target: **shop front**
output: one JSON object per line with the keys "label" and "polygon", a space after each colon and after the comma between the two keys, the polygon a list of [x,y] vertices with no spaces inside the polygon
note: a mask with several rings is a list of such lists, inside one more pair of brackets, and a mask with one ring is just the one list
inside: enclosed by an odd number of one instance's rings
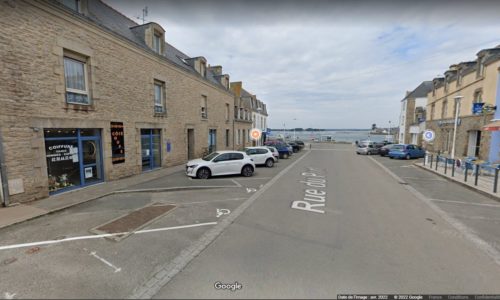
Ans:
{"label": "shop front", "polygon": [[98,183],[103,181],[101,134],[99,129],[55,128],[44,128],[45,149],[47,165],[49,191],[51,194],[92,184]]}

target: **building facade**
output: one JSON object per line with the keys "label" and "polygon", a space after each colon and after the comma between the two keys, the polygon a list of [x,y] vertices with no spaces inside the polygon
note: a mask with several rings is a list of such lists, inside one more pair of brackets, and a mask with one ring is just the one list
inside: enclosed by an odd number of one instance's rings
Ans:
{"label": "building facade", "polygon": [[425,129],[426,108],[427,102],[427,95],[432,89],[432,81],[425,81],[412,91],[407,93],[404,99],[401,100],[401,108],[399,129],[398,142],[400,143],[421,145],[422,139],[421,134]]}
{"label": "building facade", "polygon": [[[486,161],[497,161],[490,153],[491,132],[482,129],[486,124],[490,123],[494,115],[495,105],[499,96],[498,90],[500,59],[500,47],[485,49],[478,52],[476,61],[464,62],[451,66],[442,77],[434,78],[432,91],[428,95],[426,126],[437,134],[435,140],[427,145],[427,150],[451,155],[453,148],[453,137],[455,121],[455,115],[458,111],[456,140],[455,145],[455,157],[461,158],[470,157]],[[498,144],[492,147],[498,149]]]}
{"label": "building facade", "polygon": [[235,97],[230,88],[229,75],[222,73],[222,66],[210,67],[204,57],[189,57],[168,43],[168,33],[157,23],[137,24],[101,1],[36,1],[0,1],[0,19],[3,25],[0,29],[0,167],[4,202],[24,202],[46,197],[51,194],[100,182],[112,180],[159,168],[181,164],[210,151],[235,148],[235,123],[249,124],[240,128],[250,128],[252,121],[235,118]]}
{"label": "building facade", "polygon": [[243,89],[242,82],[230,82],[230,88],[234,95],[234,119],[233,123],[234,133],[234,150],[242,150],[246,147],[253,145],[250,138],[250,131],[252,128],[252,123],[251,104],[250,99],[246,96],[247,92]]}
{"label": "building facade", "polygon": [[266,139],[267,123],[267,116],[268,118],[267,108],[266,104],[261,101],[254,95],[251,100],[252,108],[252,118],[253,122],[252,127],[261,130],[262,134],[260,139],[252,142],[254,146],[259,146],[263,145]]}

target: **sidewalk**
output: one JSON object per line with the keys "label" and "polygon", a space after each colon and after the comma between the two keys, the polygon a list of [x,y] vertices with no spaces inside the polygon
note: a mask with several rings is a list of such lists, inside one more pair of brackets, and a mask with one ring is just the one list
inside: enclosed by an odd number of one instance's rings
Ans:
{"label": "sidewalk", "polygon": [[[150,182],[175,173],[184,171],[184,164],[176,166],[160,169],[136,175],[122,179],[111,181],[89,186],[79,189],[57,194],[44,199],[22,204],[16,204],[6,207],[0,207],[0,229],[5,227],[51,213],[82,203],[97,199],[133,187],[139,187],[141,184]],[[162,188],[168,188],[168,180],[160,181],[166,185]]]}
{"label": "sidewalk", "polygon": [[469,170],[467,180],[466,182],[464,181],[465,177],[464,171],[458,168],[455,169],[454,175],[452,178],[452,170],[449,164],[446,170],[446,175],[445,172],[445,167],[440,163],[436,169],[435,163],[431,169],[429,164],[423,165],[423,163],[415,163],[415,165],[425,170],[429,171],[456,183],[494,199],[495,200],[500,201],[500,187],[499,185],[497,193],[493,193],[494,187],[494,177],[492,176],[479,175],[477,185],[475,185],[475,174],[473,174],[472,170]]}

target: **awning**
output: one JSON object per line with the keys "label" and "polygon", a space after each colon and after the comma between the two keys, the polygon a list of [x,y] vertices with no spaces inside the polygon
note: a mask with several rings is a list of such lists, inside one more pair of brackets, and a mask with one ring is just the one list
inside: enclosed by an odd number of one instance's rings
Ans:
{"label": "awning", "polygon": [[488,131],[500,131],[500,120],[496,120],[482,127],[483,130]]}

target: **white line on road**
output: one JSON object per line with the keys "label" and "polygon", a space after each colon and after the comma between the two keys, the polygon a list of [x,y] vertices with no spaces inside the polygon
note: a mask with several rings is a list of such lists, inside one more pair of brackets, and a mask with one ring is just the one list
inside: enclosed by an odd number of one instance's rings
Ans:
{"label": "white line on road", "polygon": [[[424,202],[432,209],[443,219],[447,222],[459,232],[467,239],[475,245],[476,247],[494,260],[496,264],[500,265],[500,252],[492,245],[481,238],[472,230],[464,224],[458,220],[454,218],[444,211],[438,206],[431,201],[433,200],[428,198],[418,191],[413,187],[409,185],[403,185],[403,188],[407,189],[411,193],[418,199]],[[369,158],[397,181],[399,182],[404,181],[400,177],[386,167],[381,163],[371,157]]]}
{"label": "white line on road", "polygon": [[134,232],[126,232],[106,234],[73,237],[56,240],[51,240],[28,243],[18,244],[4,246],[0,246],[0,251],[3,250],[14,249],[19,248],[36,246],[54,244],[71,241],[91,239],[97,239],[106,237],[110,237],[119,235],[136,234],[163,231],[179,229],[197,227],[201,226],[216,225],[218,222],[209,222],[207,223],[203,223],[186,225],[171,227],[167,227],[154,229],[142,230]]}
{"label": "white line on road", "polygon": [[237,187],[242,187],[242,185],[240,183],[233,179],[230,180],[234,183],[235,183],[235,185],[239,186]]}
{"label": "white line on road", "polygon": [[12,294],[8,292],[5,292],[4,294],[4,298],[7,299],[14,299],[14,298],[16,295],[16,293],[12,293]]}
{"label": "white line on road", "polygon": [[111,263],[103,258],[97,255],[96,251],[92,251],[94,252],[90,252],[90,255],[96,258],[105,264],[114,269],[114,273],[120,272],[121,270],[122,269],[115,266]]}
{"label": "white line on road", "polygon": [[496,204],[477,203],[473,203],[458,201],[451,200],[433,199],[430,198],[429,200],[439,202],[452,203],[457,204],[461,204],[477,206],[495,207],[500,208],[500,205]]}
{"label": "white line on road", "polygon": [[181,205],[179,206],[194,204],[201,204],[217,202],[232,201],[238,201],[245,200],[248,198],[232,198],[228,199],[213,200],[203,201],[189,202],[183,203],[176,203],[176,205]]}
{"label": "white line on road", "polygon": [[433,181],[443,182],[447,182],[447,180],[440,179],[436,178],[437,179],[430,178],[414,177],[407,177],[401,176],[401,178],[408,179],[418,180]]}

